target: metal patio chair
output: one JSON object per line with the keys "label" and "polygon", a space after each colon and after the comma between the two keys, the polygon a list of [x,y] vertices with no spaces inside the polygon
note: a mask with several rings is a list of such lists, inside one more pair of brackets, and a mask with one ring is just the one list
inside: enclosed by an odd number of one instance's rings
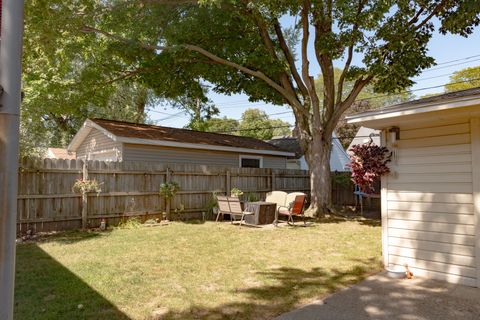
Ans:
{"label": "metal patio chair", "polygon": [[217,223],[221,214],[222,216],[222,221],[223,219],[224,214],[230,214],[230,208],[228,200],[229,199],[225,196],[216,196],[217,200],[218,207],[218,211],[216,219],[216,221]]}
{"label": "metal patio chair", "polygon": [[237,197],[227,197],[229,206],[230,208],[230,214],[232,223],[235,221],[238,216],[240,216],[240,222],[239,226],[241,226],[245,221],[245,216],[254,214],[253,212],[245,211],[242,209],[240,201]]}
{"label": "metal patio chair", "polygon": [[277,209],[277,213],[278,215],[287,216],[287,223],[294,225],[295,225],[294,219],[293,216],[299,216],[303,218],[304,226],[306,226],[306,222],[304,213],[304,209],[306,200],[306,195],[304,194],[299,194],[295,196],[294,201],[289,204],[287,208],[287,206],[282,206]]}

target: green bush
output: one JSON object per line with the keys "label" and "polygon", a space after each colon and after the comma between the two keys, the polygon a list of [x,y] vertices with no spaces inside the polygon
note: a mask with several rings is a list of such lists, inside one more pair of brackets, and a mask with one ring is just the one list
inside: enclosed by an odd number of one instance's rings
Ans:
{"label": "green bush", "polygon": [[180,190],[178,183],[174,182],[165,182],[167,183],[163,183],[160,185],[160,189],[159,191],[160,195],[161,195],[167,199],[170,199],[174,197],[176,193]]}
{"label": "green bush", "polygon": [[234,187],[235,188],[232,188],[230,192],[232,196],[239,197],[244,194],[243,191],[238,188]]}

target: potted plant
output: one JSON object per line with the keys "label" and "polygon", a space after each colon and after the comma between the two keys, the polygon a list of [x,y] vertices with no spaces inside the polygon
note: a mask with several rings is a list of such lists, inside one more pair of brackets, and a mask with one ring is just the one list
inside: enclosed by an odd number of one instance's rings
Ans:
{"label": "potted plant", "polygon": [[368,143],[359,145],[355,145],[349,150],[353,152],[350,156],[350,165],[352,172],[351,180],[358,186],[362,192],[369,194],[375,191],[373,187],[374,181],[384,175],[391,173],[388,164],[391,160],[393,154],[385,147],[377,146],[371,141]]}
{"label": "potted plant", "polygon": [[75,193],[79,193],[83,195],[87,194],[88,193],[92,193],[94,192],[98,194],[101,192],[100,182],[99,184],[95,179],[91,180],[77,179],[74,184],[71,190]]}
{"label": "potted plant", "polygon": [[234,187],[235,188],[232,188],[230,192],[231,196],[236,197],[238,198],[244,194],[243,191],[238,188]]}

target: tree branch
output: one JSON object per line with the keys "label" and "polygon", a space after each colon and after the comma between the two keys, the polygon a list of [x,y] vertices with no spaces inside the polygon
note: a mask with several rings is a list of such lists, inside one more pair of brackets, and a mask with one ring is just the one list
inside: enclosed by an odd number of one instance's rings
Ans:
{"label": "tree branch", "polygon": [[156,51],[158,50],[162,51],[177,48],[183,48],[192,52],[196,52],[213,61],[233,68],[239,71],[262,80],[282,95],[293,107],[302,108],[302,106],[297,99],[295,95],[293,95],[273,80],[260,71],[251,69],[220,57],[196,45],[187,44],[172,46],[149,45],[138,41],[130,40],[89,26],[85,26],[82,31],[88,33],[96,33],[101,34],[109,38],[128,44],[132,44],[148,50]]}
{"label": "tree branch", "polygon": [[[280,62],[279,58],[276,51],[275,45],[269,33],[268,27],[264,20],[259,12],[254,12],[253,9],[247,9],[247,13],[251,15],[260,32],[260,35],[265,46],[267,50],[276,62]],[[292,94],[298,99],[297,93],[287,72],[282,72],[280,79],[283,87]],[[244,4],[248,7],[248,3]]]}
{"label": "tree branch", "polygon": [[104,82],[104,84],[111,84],[118,81],[122,80],[127,79],[136,75],[142,72],[144,70],[140,69],[137,69],[133,70],[125,71],[125,73],[120,76],[117,77]]}
{"label": "tree branch", "polygon": [[423,12],[424,12],[425,8],[423,7],[421,7],[417,13],[415,15],[408,23],[408,25],[411,25],[419,21],[418,20],[418,19]]}
{"label": "tree branch", "polygon": [[294,59],[292,54],[288,47],[281,28],[280,24],[277,19],[274,19],[274,27],[280,46],[289,66],[290,70],[295,81],[298,87],[304,98],[308,97],[308,90],[301,78],[296,67]]}
{"label": "tree branch", "polygon": [[[343,97],[343,87],[346,75],[348,72],[353,56],[354,40],[352,39],[352,43],[350,44],[348,48],[347,59],[337,84],[337,93],[336,104],[340,103]],[[357,18],[361,13],[363,9],[365,3],[360,0],[359,0],[358,4],[357,13]],[[354,37],[356,32],[358,31],[359,25],[357,21],[357,19],[352,28],[352,38]]]}
{"label": "tree branch", "polygon": [[433,18],[439,11],[443,9],[447,2],[448,1],[442,0],[432,11],[420,24],[416,25],[414,29],[415,31],[420,29],[421,28]]}
{"label": "tree branch", "polygon": [[319,102],[315,87],[314,79],[310,76],[309,71],[308,47],[309,35],[309,12],[311,5],[310,0],[303,0],[303,6],[301,11],[302,33],[301,49],[302,65],[302,77],[307,87],[315,124],[320,125],[320,109]]}
{"label": "tree branch", "polygon": [[327,0],[326,8],[322,2],[320,2],[320,9],[313,11],[314,16],[315,36],[315,51],[316,57],[321,68],[323,80],[323,107],[325,110],[323,116],[325,121],[329,122],[332,114],[333,114],[335,105],[335,89],[334,72],[332,59],[329,53],[326,54],[319,51],[319,45],[322,39],[322,36],[326,35],[332,32],[332,3]]}
{"label": "tree branch", "polygon": [[340,119],[343,113],[347,111],[356,99],[365,86],[373,79],[373,75],[369,75],[365,78],[357,79],[355,83],[353,88],[345,100],[338,105],[336,107],[332,115],[331,120],[329,123],[333,124],[333,127],[328,129],[333,131],[337,123]]}

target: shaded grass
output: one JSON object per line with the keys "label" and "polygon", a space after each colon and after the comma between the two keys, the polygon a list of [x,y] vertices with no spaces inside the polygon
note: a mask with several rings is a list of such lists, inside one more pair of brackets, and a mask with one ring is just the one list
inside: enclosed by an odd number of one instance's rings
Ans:
{"label": "shaded grass", "polygon": [[380,227],[345,221],[340,223],[318,224],[305,228],[258,229],[233,226],[227,223],[184,224],[172,223],[168,226],[88,234],[80,232],[56,235],[36,244],[22,244],[17,246],[16,319],[158,319],[162,318],[189,319],[207,318],[216,319],[268,319],[318,298],[341,287],[358,281],[381,268]]}

